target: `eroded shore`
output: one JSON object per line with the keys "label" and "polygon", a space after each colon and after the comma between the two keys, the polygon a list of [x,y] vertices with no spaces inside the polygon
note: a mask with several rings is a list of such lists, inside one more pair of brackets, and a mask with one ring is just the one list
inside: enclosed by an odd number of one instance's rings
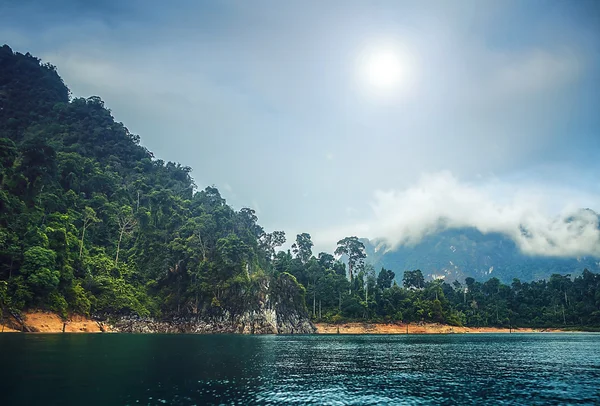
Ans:
{"label": "eroded shore", "polygon": [[37,311],[29,312],[23,314],[22,320],[17,320],[11,316],[5,318],[3,324],[0,324],[0,332],[24,332],[57,333],[62,332],[69,333],[91,333],[110,332],[110,327],[104,323],[95,321],[80,315],[74,315],[65,320],[56,314],[47,312]]}
{"label": "eroded shore", "polygon": [[530,333],[553,332],[560,332],[565,331],[560,329],[511,328],[481,327],[463,327],[453,326],[435,323],[402,324],[366,323],[344,323],[338,324],[316,323],[317,331],[318,334],[439,334],[484,333]]}
{"label": "eroded shore", "polygon": [[[358,323],[354,322],[337,324],[319,323],[315,324],[317,334],[453,334],[476,333],[528,333],[561,332],[565,330],[558,329],[516,328],[474,327],[464,327],[452,326],[435,323],[390,324],[380,323]],[[18,332],[61,333],[91,333],[114,332],[110,324],[96,321],[77,315],[71,317],[65,321],[56,314],[39,311],[24,313],[21,325],[15,318],[5,319],[4,324],[0,324],[0,332]]]}

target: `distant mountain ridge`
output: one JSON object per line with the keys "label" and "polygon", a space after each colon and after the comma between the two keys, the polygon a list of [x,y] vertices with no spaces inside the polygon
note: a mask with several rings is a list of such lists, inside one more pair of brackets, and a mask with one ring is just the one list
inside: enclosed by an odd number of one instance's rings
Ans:
{"label": "distant mountain ridge", "polygon": [[590,257],[576,257],[564,258],[535,256],[524,254],[513,240],[501,233],[483,233],[475,228],[454,228],[426,236],[414,246],[400,246],[390,251],[384,241],[363,239],[367,254],[367,262],[373,264],[376,270],[384,267],[395,271],[397,281],[401,282],[404,270],[420,269],[426,278],[432,279],[441,278],[447,281],[457,280],[462,281],[467,277],[472,277],[478,280],[486,280],[494,276],[506,283],[511,282],[513,278],[529,281],[547,278],[553,274],[579,274],[586,268],[594,273],[600,271],[600,258]]}

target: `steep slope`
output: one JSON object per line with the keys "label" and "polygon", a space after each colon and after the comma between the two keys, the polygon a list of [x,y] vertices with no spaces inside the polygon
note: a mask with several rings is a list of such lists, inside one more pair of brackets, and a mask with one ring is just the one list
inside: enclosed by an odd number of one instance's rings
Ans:
{"label": "steep slope", "polygon": [[446,231],[427,236],[415,246],[402,246],[388,252],[384,242],[363,240],[367,251],[368,261],[378,269],[382,266],[395,271],[400,283],[404,270],[420,269],[427,278],[443,278],[448,281],[461,280],[470,277],[480,280],[496,277],[505,282],[510,282],[514,278],[529,281],[547,278],[553,274],[579,273],[586,268],[593,272],[600,270],[600,259],[590,257],[564,258],[533,256],[523,254],[511,239],[499,233],[484,234],[474,228],[448,229]]}
{"label": "steep slope", "polygon": [[[245,208],[237,211],[228,205],[216,188],[210,187],[198,192],[191,176],[191,168],[160,160],[139,144],[140,138],[114,119],[99,97],[70,99],[70,93],[54,67],[28,54],[15,53],[6,45],[0,48],[0,311],[39,308],[51,310],[65,317],[70,313],[90,314],[98,317],[127,318],[159,318],[163,320],[228,320],[228,331],[255,331],[254,327],[239,327],[246,320],[274,320],[270,332],[312,332],[304,301],[304,288],[290,275],[273,272],[271,260],[276,243],[258,224],[253,210]],[[293,295],[280,295],[278,289],[284,289]]]}

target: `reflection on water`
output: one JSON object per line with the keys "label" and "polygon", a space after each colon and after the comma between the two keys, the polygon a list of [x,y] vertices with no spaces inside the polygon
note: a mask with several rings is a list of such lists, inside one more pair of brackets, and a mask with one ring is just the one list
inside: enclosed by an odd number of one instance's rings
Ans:
{"label": "reflection on water", "polygon": [[2,359],[0,374],[0,394],[4,404],[96,404],[100,405],[115,404],[266,404],[270,403],[363,404],[533,404],[600,404],[600,334],[555,334],[388,336],[208,336],[186,335],[71,335],[67,334],[45,335],[0,334],[0,352]]}

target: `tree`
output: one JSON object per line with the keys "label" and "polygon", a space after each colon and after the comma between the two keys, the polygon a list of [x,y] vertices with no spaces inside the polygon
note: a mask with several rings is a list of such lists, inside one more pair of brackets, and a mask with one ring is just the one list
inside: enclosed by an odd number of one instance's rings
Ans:
{"label": "tree", "polygon": [[319,263],[323,269],[330,269],[334,267],[334,263],[335,259],[333,255],[323,252],[322,252],[318,254],[318,259]]}
{"label": "tree", "polygon": [[420,289],[425,286],[423,274],[420,270],[415,270],[411,271],[404,271],[403,284],[405,288],[413,288]]}
{"label": "tree", "polygon": [[263,233],[259,238],[259,243],[262,250],[266,253],[269,260],[275,256],[275,249],[282,245],[286,242],[285,232],[281,231],[274,231],[271,233]]}
{"label": "tree", "polygon": [[316,300],[317,284],[319,279],[323,274],[323,270],[318,261],[314,257],[309,260],[309,262],[307,265],[307,270],[306,272],[309,279],[313,302],[312,309],[313,317],[316,317]]}
{"label": "tree", "polygon": [[118,224],[119,228],[119,235],[115,259],[115,268],[118,265],[119,253],[123,236],[126,234],[131,234],[134,230],[137,224],[137,222],[133,214],[133,209],[129,206],[123,206],[120,210],[117,219]]}
{"label": "tree", "polygon": [[86,206],[84,210],[83,218],[82,233],[81,237],[79,257],[81,258],[83,251],[83,245],[86,231],[88,227],[92,224],[100,222],[101,220],[97,218],[96,213],[91,207]]}
{"label": "tree", "polygon": [[55,269],[56,261],[56,255],[54,251],[39,246],[35,246],[28,249],[24,254],[24,260],[22,268],[22,273],[27,276],[27,282],[32,287],[34,292],[44,296],[57,288],[60,281],[60,273]]}
{"label": "tree", "polygon": [[312,255],[312,249],[313,245],[310,234],[306,233],[301,233],[303,234],[298,234],[296,238],[296,242],[292,246],[292,251],[300,261],[304,264],[306,264]]}
{"label": "tree", "polygon": [[337,242],[337,247],[334,253],[339,256],[346,255],[348,259],[348,268],[350,280],[352,283],[353,276],[353,272],[356,268],[360,268],[363,266],[366,255],[366,251],[363,243],[356,237],[352,236],[353,237],[347,237]]}
{"label": "tree", "polygon": [[382,267],[382,268],[378,275],[377,280],[377,288],[381,290],[391,288],[393,282],[395,277],[395,273]]}
{"label": "tree", "polygon": [[366,317],[369,317],[369,298],[370,300],[369,291],[373,295],[376,285],[376,280],[374,267],[370,264],[366,264],[363,271],[364,273],[364,279],[365,301]]}
{"label": "tree", "polygon": [[255,210],[250,208],[242,208],[239,213],[240,220],[244,228],[250,232],[253,237],[257,238],[264,234],[263,228],[257,224],[258,218],[255,214]]}

